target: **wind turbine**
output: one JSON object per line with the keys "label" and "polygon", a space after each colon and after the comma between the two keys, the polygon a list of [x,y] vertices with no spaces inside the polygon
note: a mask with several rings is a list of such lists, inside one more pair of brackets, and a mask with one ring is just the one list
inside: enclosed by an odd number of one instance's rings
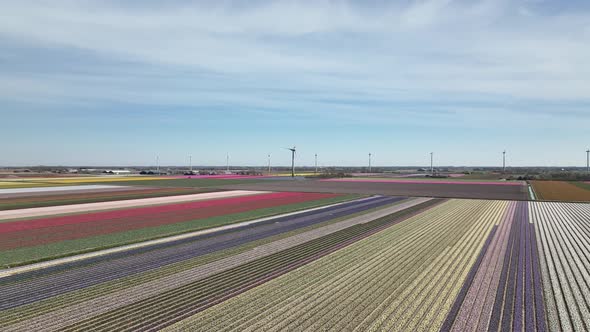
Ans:
{"label": "wind turbine", "polygon": [[270,175],[271,171],[271,154],[268,154],[268,172]]}
{"label": "wind turbine", "polygon": [[226,158],[226,173],[229,173],[229,157],[230,159],[229,153],[227,153]]}
{"label": "wind turbine", "polygon": [[313,173],[317,174],[318,167],[317,164],[317,152],[315,155],[315,172]]}
{"label": "wind turbine", "polygon": [[587,172],[590,173],[590,149],[589,149],[586,151],[587,155]]}
{"label": "wind turbine", "polygon": [[431,174],[434,174],[433,167],[433,152],[430,152],[431,166]]}
{"label": "wind turbine", "polygon": [[505,173],[505,160],[506,152],[504,149],[503,154],[503,173]]}
{"label": "wind turbine", "polygon": [[292,155],[292,161],[291,174],[293,178],[295,177],[294,168],[294,162],[295,158],[296,148],[294,145],[292,148],[284,148],[291,151]]}
{"label": "wind turbine", "polygon": [[368,171],[368,173],[371,173],[371,158],[372,154],[370,153],[368,154],[369,158]]}

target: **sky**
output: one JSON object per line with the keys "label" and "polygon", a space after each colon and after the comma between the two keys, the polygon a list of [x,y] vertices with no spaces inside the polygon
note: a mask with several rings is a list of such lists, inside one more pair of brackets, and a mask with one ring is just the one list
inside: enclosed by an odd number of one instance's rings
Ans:
{"label": "sky", "polygon": [[429,165],[431,151],[437,165],[499,166],[505,149],[509,166],[585,166],[587,149],[590,145],[590,1],[497,0],[471,1],[434,0],[412,1],[359,0],[355,1],[91,1],[83,0],[61,1],[0,1],[0,165],[154,165],[157,155],[161,165],[186,165],[191,154],[194,165],[224,165],[228,153],[231,165],[265,165],[270,153],[273,165],[289,165],[290,153],[285,147],[297,146],[297,165],[313,165],[316,152],[319,166],[345,166],[367,165],[369,152],[374,166]]}

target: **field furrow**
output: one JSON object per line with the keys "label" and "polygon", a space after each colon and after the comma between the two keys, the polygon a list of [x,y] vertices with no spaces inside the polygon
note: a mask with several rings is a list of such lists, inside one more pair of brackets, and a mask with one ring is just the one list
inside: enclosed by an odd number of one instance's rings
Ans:
{"label": "field furrow", "polygon": [[552,331],[587,330],[590,326],[589,288],[588,283],[590,282],[588,266],[590,251],[587,245],[588,238],[587,233],[590,208],[587,204],[536,202],[531,204],[531,214],[539,241],[538,252],[541,259],[541,276],[547,305],[548,327]]}
{"label": "field furrow", "polygon": [[[499,224],[508,203],[483,201],[474,202],[450,201],[404,221],[350,246],[244,293],[171,326],[170,330],[233,330],[238,331],[271,330],[350,330],[356,328],[363,330],[372,329],[426,329],[441,325],[464,280],[495,224]],[[425,311],[427,307],[432,313]]]}
{"label": "field furrow", "polygon": [[[275,271],[284,269],[283,273],[299,266],[298,262],[311,257],[317,258],[339,248],[339,245],[346,245],[370,234],[383,228],[388,227],[391,222],[395,222],[396,217],[386,217],[364,224],[356,225],[318,239],[310,241],[286,251],[280,252],[224,272],[183,287],[172,290],[115,311],[103,314],[89,320],[81,322],[71,327],[73,329],[109,329],[122,321],[133,321],[134,314],[140,316],[146,325],[151,321],[157,322],[166,316],[166,320],[173,320],[176,315],[183,315],[185,310],[189,310],[189,313],[198,311],[201,305],[206,307],[210,302],[223,297],[229,292],[234,292],[245,287],[250,283],[255,283],[266,275]],[[171,301],[175,306],[166,306],[167,301]],[[411,211],[404,210],[398,218]]]}

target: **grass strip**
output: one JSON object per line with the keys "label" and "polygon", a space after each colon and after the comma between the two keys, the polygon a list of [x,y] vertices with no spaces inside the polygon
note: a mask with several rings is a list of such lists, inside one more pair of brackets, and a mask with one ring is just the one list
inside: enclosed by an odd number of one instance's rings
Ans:
{"label": "grass strip", "polygon": [[574,182],[569,182],[575,185],[580,188],[590,191],[590,183],[583,182],[577,181],[572,181]]}

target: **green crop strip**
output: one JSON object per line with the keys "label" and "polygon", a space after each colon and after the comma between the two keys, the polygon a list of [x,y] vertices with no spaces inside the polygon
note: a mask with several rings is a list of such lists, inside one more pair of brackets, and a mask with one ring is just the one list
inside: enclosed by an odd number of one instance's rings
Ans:
{"label": "green crop strip", "polygon": [[577,182],[569,182],[583,189],[588,190],[590,191],[590,184],[588,183],[576,181]]}

